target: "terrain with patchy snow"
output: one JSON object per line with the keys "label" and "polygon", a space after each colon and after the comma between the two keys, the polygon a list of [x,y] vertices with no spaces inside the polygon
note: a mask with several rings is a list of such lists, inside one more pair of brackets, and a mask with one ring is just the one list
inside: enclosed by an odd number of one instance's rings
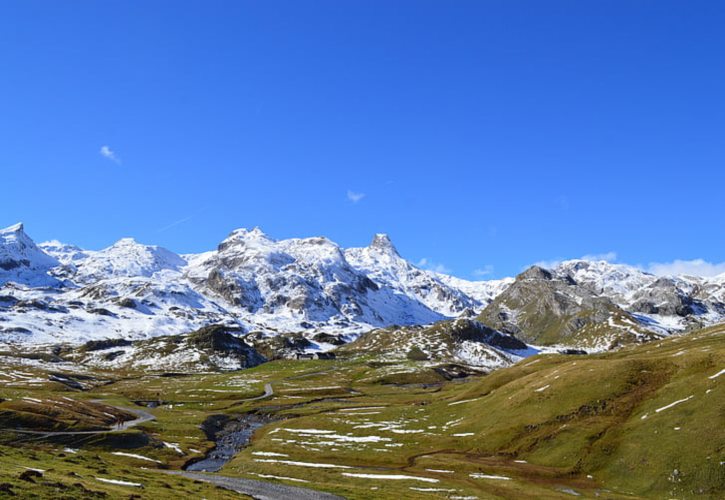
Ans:
{"label": "terrain with patchy snow", "polygon": [[[79,343],[96,339],[120,338],[136,340],[187,333],[209,325],[222,325],[252,336],[255,345],[264,345],[280,334],[298,334],[283,347],[288,350],[327,350],[380,327],[426,325],[461,316],[472,317],[484,310],[479,319],[488,325],[537,344],[537,338],[527,336],[522,317],[546,295],[552,300],[548,312],[564,310],[579,322],[585,317],[589,335],[585,347],[599,349],[612,347],[611,339],[598,339],[599,331],[614,328],[630,333],[616,337],[614,343],[671,333],[725,319],[725,278],[657,277],[628,266],[579,260],[564,262],[551,271],[550,283],[532,288],[524,277],[487,281],[469,281],[421,269],[402,258],[386,234],[376,235],[369,247],[345,249],[323,237],[274,240],[258,229],[233,231],[214,251],[184,256],[126,238],[103,250],[92,251],[54,241],[36,245],[19,224],[0,231],[0,342]],[[566,343],[577,346],[577,329],[572,329]],[[464,357],[470,354],[461,344],[453,349]]]}

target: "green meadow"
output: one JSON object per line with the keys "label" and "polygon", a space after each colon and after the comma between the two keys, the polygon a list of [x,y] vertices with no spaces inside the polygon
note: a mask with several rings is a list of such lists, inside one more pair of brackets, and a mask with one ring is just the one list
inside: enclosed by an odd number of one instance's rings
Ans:
{"label": "green meadow", "polygon": [[[0,496],[31,498],[170,498],[185,494],[193,498],[237,498],[241,495],[198,481],[164,473],[201,458],[215,445],[201,423],[220,416],[235,418],[251,413],[267,416],[271,422],[256,431],[250,443],[222,468],[218,475],[276,482],[334,493],[351,499],[380,498],[586,498],[721,498],[725,492],[725,373],[725,325],[599,355],[539,355],[488,374],[447,381],[426,361],[385,362],[370,356],[335,360],[275,361],[242,371],[198,374],[84,371],[84,391],[48,379],[63,368],[21,357],[6,357],[0,379]],[[150,413],[156,418],[117,432],[101,432],[120,420],[134,419],[134,409]],[[273,394],[262,398],[266,384],[272,385]],[[17,431],[31,429],[48,434],[30,434]],[[69,377],[78,375],[67,366]]]}

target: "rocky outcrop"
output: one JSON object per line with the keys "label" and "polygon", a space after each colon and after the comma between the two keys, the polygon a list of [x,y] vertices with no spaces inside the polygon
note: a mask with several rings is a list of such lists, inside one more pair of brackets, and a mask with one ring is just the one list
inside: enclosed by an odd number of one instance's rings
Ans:
{"label": "rocky outcrop", "polygon": [[331,338],[351,340],[365,331],[392,326],[428,325],[453,318],[479,319],[494,330],[519,336],[524,340],[546,344],[603,338],[606,328],[630,332],[630,338],[639,340],[642,326],[664,333],[725,320],[725,278],[674,277],[663,280],[634,268],[600,261],[568,261],[549,269],[533,266],[516,278],[473,282],[422,269],[405,260],[386,234],[376,234],[367,247],[343,249],[325,237],[274,240],[257,228],[235,230],[211,252],[180,256],[162,248],[125,238],[105,249],[93,252],[55,241],[36,246],[20,224],[0,231],[0,319],[3,325],[0,341],[54,342],[60,339],[79,342],[113,333],[131,340],[184,333],[215,324],[232,325],[246,331],[263,331],[266,336],[299,334],[311,344],[306,349],[328,348]]}
{"label": "rocky outcrop", "polygon": [[634,311],[649,314],[686,316],[694,314],[704,308],[694,298],[679,287],[673,279],[667,278],[660,278],[633,295],[633,302],[630,308]]}
{"label": "rocky outcrop", "polygon": [[533,266],[519,275],[511,285],[483,310],[478,320],[494,329],[511,334],[528,343],[539,345],[561,344],[591,347],[620,342],[622,336],[629,337],[635,342],[639,335],[647,335],[646,329],[639,327],[637,320],[606,297],[599,296],[586,287],[581,286],[569,275],[559,275],[542,267]]}

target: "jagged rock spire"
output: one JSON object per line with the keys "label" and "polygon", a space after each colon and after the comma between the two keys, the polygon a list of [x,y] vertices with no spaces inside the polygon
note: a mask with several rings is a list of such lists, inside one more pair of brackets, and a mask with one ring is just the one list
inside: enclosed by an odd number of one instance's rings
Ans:
{"label": "jagged rock spire", "polygon": [[394,254],[399,255],[396,249],[388,235],[384,233],[376,233],[369,247],[385,252]]}

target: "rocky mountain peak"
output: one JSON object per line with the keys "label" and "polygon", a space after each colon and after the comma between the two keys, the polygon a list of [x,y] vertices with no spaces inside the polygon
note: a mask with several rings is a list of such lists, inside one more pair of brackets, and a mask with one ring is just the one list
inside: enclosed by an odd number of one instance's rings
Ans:
{"label": "rocky mountain peak", "polygon": [[[128,237],[103,250],[93,251],[54,241],[36,245],[18,224],[0,231],[0,287],[9,282],[0,299],[1,327],[31,330],[34,341],[53,339],[88,339],[112,330],[128,338],[186,332],[213,323],[235,325],[247,331],[259,330],[283,334],[301,332],[312,341],[320,332],[353,336],[373,328],[394,325],[423,325],[461,316],[470,319],[483,310],[479,319],[488,326],[510,334],[525,333],[523,339],[542,343],[581,342],[590,347],[605,348],[617,339],[636,339],[643,327],[665,332],[685,329],[691,324],[711,324],[725,317],[725,286],[721,278],[673,278],[668,282],[629,266],[602,261],[568,260],[548,270],[535,265],[514,278],[488,282],[473,282],[421,269],[400,256],[387,234],[376,234],[369,246],[344,249],[325,237],[272,239],[258,228],[233,230],[220,246],[220,250],[182,257],[161,247],[141,244]],[[41,297],[30,311],[26,297]],[[605,338],[599,334],[613,331],[618,335]]]}
{"label": "rocky mountain peak", "polygon": [[399,255],[389,236],[383,232],[375,234],[369,247],[385,253],[390,253],[395,255]]}
{"label": "rocky mountain peak", "polygon": [[0,229],[0,233],[23,233],[24,231],[24,224],[21,222],[17,223],[4,229]]}
{"label": "rocky mountain peak", "polygon": [[554,277],[552,273],[548,270],[540,266],[534,265],[518,275],[516,279],[519,280],[552,280]]}
{"label": "rocky mountain peak", "polygon": [[140,245],[133,237],[124,237],[115,242],[112,246],[113,247],[126,247]]}
{"label": "rocky mountain peak", "polygon": [[227,238],[222,241],[218,247],[218,251],[223,251],[228,248],[240,245],[243,245],[256,242],[271,242],[275,241],[270,238],[258,227],[251,228],[253,229],[243,228],[237,229],[231,232]]}
{"label": "rocky mountain peak", "polygon": [[0,282],[13,281],[20,283],[34,285],[42,285],[55,284],[55,280],[47,275],[47,271],[60,264],[57,260],[44,252],[35,243],[24,231],[24,227],[21,222],[0,231]]}

